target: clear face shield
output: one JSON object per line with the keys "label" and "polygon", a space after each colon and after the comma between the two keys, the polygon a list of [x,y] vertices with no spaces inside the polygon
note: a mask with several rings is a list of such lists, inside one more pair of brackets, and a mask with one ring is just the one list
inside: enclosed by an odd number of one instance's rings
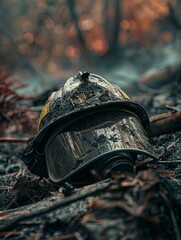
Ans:
{"label": "clear face shield", "polygon": [[116,111],[100,112],[83,118],[74,122],[62,131],[57,129],[52,135],[46,145],[45,153],[48,172],[50,179],[54,182],[60,182],[62,178],[71,176],[74,173],[78,172],[81,168],[97,162],[101,163],[106,159],[115,155],[119,155],[121,153],[128,153],[135,157],[134,161],[141,160],[151,155],[151,148],[139,118],[131,112],[114,110]]}

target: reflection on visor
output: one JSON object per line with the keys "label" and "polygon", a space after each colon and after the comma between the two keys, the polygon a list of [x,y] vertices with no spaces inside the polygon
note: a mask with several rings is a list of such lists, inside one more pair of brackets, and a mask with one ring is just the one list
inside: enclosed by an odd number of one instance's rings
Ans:
{"label": "reflection on visor", "polygon": [[98,113],[87,117],[75,122],[61,132],[56,133],[49,141],[46,148],[46,158],[49,175],[52,181],[59,181],[63,177],[70,173],[74,169],[76,169],[81,166],[95,158],[99,156],[116,150],[137,149],[145,151],[151,152],[147,137],[145,135],[144,131],[140,122],[138,118],[131,113],[127,112],[119,111],[113,111],[115,112]]}

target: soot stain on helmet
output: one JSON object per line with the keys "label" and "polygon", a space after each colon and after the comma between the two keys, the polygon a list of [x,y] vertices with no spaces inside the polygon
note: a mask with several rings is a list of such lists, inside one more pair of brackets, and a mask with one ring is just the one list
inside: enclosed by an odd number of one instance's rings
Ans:
{"label": "soot stain on helmet", "polygon": [[[80,84],[80,86],[72,92],[69,93],[64,100],[69,101],[71,100],[71,104],[72,104],[74,108],[79,107],[83,107],[91,105],[99,101],[101,105],[101,102],[106,102],[111,99],[112,99],[116,100],[115,96],[111,96],[111,98],[110,99],[110,94],[106,88],[103,92],[103,88],[99,87],[97,83],[87,82],[84,85]],[[64,108],[64,105],[61,107]],[[66,107],[64,110],[66,111]],[[66,106],[67,108],[67,105]]]}
{"label": "soot stain on helmet", "polygon": [[[38,160],[39,162],[47,168],[51,180],[61,183],[67,177],[73,176],[74,173],[79,171],[94,161],[99,161],[101,156],[106,156],[120,152],[131,150],[138,153],[142,152],[146,156],[150,156],[154,159],[156,159],[152,152],[144,131],[147,127],[149,123],[147,113],[143,107],[129,98],[126,93],[117,86],[110,83],[102,77],[95,74],[84,74],[84,79],[82,79],[82,72],[79,77],[73,76],[66,81],[63,87],[51,94],[42,110],[42,114],[39,120],[39,132],[35,138],[34,142],[35,148],[29,151],[32,165],[35,160],[34,150],[43,157],[43,161]],[[26,163],[27,156],[25,153],[23,160]],[[60,144],[54,149],[54,144]],[[31,170],[36,174],[35,169]],[[62,151],[59,156],[58,151]],[[42,172],[41,176],[46,176]],[[99,131],[99,127],[103,129]]]}
{"label": "soot stain on helmet", "polygon": [[103,134],[102,134],[96,139],[95,139],[98,143],[102,144],[106,142],[107,141],[107,137]]}

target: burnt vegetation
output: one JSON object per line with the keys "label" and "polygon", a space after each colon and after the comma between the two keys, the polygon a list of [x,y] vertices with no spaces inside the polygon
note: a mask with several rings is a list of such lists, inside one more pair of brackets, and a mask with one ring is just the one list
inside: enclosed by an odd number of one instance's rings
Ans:
{"label": "burnt vegetation", "polygon": [[33,134],[35,134],[37,128],[37,124],[36,117],[37,113],[36,110],[31,109],[34,98],[31,96],[22,95],[18,94],[18,89],[25,87],[16,77],[13,77],[9,75],[1,70],[0,73],[0,90],[1,94],[0,99],[0,126],[2,130],[0,134],[0,136],[2,136],[6,135],[6,130],[10,129],[10,125],[13,128],[16,133],[18,133],[22,131],[26,133]]}
{"label": "burnt vegetation", "polygon": [[[0,32],[2,36],[0,42],[5,47],[0,49],[0,54],[4,60],[0,67],[0,193],[0,239],[30,240],[35,239],[64,240],[62,239],[93,240],[119,239],[130,240],[142,239],[153,240],[181,240],[181,187],[181,80],[181,63],[180,58],[163,68],[152,67],[150,63],[158,53],[158,46],[168,44],[174,40],[177,44],[180,35],[181,23],[178,12],[180,8],[180,3],[175,7],[175,1],[145,1],[70,1],[31,1],[31,5],[23,2],[20,10],[16,5],[17,1],[13,5],[20,14],[14,14],[14,22],[10,21],[7,13],[12,14],[9,1],[2,1]],[[112,172],[112,180],[102,180],[98,173],[93,173],[98,181],[91,185],[76,188],[71,182],[58,186],[47,179],[40,178],[30,173],[21,160],[22,155],[27,139],[37,133],[38,118],[41,109],[51,92],[57,88],[53,83],[51,89],[42,89],[41,94],[27,94],[23,92],[29,82],[21,80],[28,76],[43,81],[42,71],[62,79],[80,66],[85,66],[85,61],[89,62],[87,66],[95,72],[97,67],[107,74],[107,65],[114,71],[115,62],[122,62],[124,58],[134,64],[138,64],[141,73],[136,82],[132,82],[124,85],[126,92],[131,95],[132,99],[142,104],[148,112],[151,123],[148,135],[155,153],[159,158],[158,163],[150,163],[144,169],[131,174]],[[115,74],[108,73],[114,78]],[[94,15],[97,10],[98,16]],[[180,51],[180,45],[177,50]]]}
{"label": "burnt vegetation", "polygon": [[[147,169],[138,172],[134,175],[130,174],[112,173],[113,181],[102,181],[95,172],[95,176],[101,182],[93,185],[77,188],[67,184],[59,187],[44,179],[40,179],[29,172],[20,160],[22,151],[24,147],[24,143],[1,143],[1,173],[0,177],[1,189],[0,188],[1,209],[0,216],[1,218],[0,237],[10,239],[109,239],[167,239],[180,240],[180,218],[181,196],[180,187],[181,151],[180,132],[173,128],[170,133],[164,134],[164,127],[161,134],[156,137],[150,136],[150,140],[160,161],[157,163],[147,165]],[[180,94],[180,83],[176,77],[169,85],[165,84],[161,92],[156,94],[148,93],[135,96],[134,98],[145,106],[149,111],[149,116],[156,117],[166,113],[170,110],[173,114],[181,109]],[[22,137],[22,134],[16,130],[16,135],[17,139]],[[159,130],[165,123],[161,123],[158,128]],[[27,115],[21,115],[21,118],[25,116],[27,122]],[[4,134],[4,141],[7,139]],[[30,125],[25,125],[25,129]],[[13,115],[8,115],[9,118]],[[173,88],[174,96],[172,93]]]}

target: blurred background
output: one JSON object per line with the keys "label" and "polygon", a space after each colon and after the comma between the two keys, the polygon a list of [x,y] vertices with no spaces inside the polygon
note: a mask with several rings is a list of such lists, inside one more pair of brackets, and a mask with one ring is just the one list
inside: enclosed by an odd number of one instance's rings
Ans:
{"label": "blurred background", "polygon": [[163,68],[172,64],[180,58],[181,48],[181,0],[116,0],[61,0],[57,1],[49,0],[33,0],[29,1],[15,0],[1,0],[0,7],[0,71],[2,76],[5,72],[11,75],[16,76],[28,87],[22,91],[28,93],[37,94],[55,85],[62,83],[68,78],[73,75],[79,70],[86,71],[91,71],[101,75],[119,85],[122,82],[129,82],[138,79],[141,74],[152,68]]}

